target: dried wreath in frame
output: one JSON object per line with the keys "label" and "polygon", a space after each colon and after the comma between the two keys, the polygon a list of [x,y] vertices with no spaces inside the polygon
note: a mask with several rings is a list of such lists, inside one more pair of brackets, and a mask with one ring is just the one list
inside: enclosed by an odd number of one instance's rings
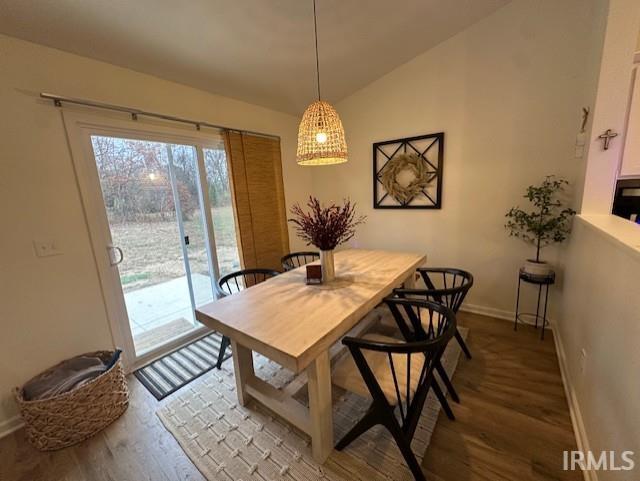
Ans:
{"label": "dried wreath in frame", "polygon": [[436,133],[427,135],[381,142],[373,144],[374,190],[374,208],[405,209],[441,209],[444,138],[444,133]]}

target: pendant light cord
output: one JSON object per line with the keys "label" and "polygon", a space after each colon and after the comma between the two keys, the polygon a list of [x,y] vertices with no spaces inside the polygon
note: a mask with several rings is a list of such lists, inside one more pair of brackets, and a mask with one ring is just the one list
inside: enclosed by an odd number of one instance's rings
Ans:
{"label": "pendant light cord", "polygon": [[319,65],[318,46],[317,20],[316,11],[316,0],[313,0],[314,25],[315,43],[316,66],[317,82],[317,88],[318,100],[321,100],[320,83]]}

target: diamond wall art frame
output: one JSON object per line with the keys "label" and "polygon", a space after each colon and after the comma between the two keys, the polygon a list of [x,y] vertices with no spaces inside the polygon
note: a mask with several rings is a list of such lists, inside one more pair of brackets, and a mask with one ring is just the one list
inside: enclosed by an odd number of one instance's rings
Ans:
{"label": "diamond wall art frame", "polygon": [[442,209],[442,191],[444,148],[444,132],[373,143],[373,200],[375,209]]}

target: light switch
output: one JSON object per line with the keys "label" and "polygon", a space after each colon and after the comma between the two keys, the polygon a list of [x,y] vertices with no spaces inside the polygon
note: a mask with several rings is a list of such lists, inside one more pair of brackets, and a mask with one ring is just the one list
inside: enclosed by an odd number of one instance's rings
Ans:
{"label": "light switch", "polygon": [[35,252],[37,257],[44,257],[61,255],[62,253],[57,244],[57,243],[52,240],[45,241],[33,241]]}

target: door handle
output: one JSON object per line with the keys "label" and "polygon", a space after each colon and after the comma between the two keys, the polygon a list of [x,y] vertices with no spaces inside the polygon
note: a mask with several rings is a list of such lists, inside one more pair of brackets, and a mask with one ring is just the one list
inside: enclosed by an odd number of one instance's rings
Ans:
{"label": "door handle", "polygon": [[[110,244],[107,248],[109,252],[110,265],[112,266],[116,266],[120,264],[124,259],[124,255],[122,249],[119,247],[111,245]],[[118,253],[119,255],[119,259],[115,261],[113,254],[114,251]]]}

